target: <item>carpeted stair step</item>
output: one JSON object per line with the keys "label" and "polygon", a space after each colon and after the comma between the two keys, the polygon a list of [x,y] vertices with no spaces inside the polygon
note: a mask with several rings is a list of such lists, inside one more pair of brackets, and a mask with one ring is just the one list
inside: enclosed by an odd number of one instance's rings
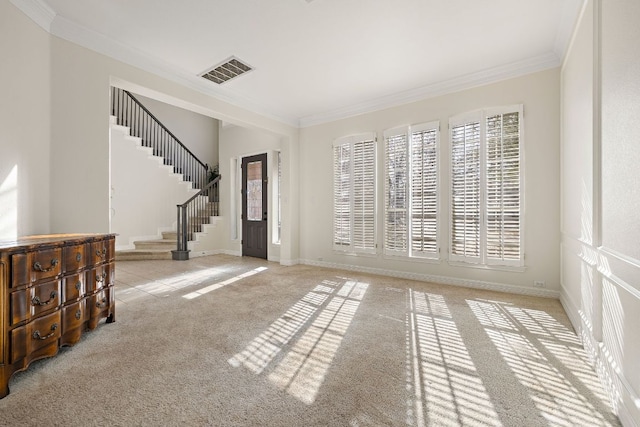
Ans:
{"label": "carpeted stair step", "polygon": [[116,261],[148,260],[172,260],[172,255],[170,250],[147,249],[149,250],[133,249],[135,250],[126,250],[116,251],[115,256]]}
{"label": "carpeted stair step", "polygon": [[176,248],[176,239],[162,239],[158,240],[136,241],[134,242],[135,248],[141,250],[166,250],[170,251]]}
{"label": "carpeted stair step", "polygon": [[177,241],[177,232],[175,231],[166,231],[162,232],[162,238],[165,240],[170,240]]}

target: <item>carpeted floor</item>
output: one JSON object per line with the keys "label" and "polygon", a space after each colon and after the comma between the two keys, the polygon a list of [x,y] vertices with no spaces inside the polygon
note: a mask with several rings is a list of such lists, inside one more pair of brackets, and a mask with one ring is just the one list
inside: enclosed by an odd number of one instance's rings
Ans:
{"label": "carpeted floor", "polygon": [[559,301],[482,291],[306,266],[283,267],[278,264],[250,258],[217,256],[192,259],[186,262],[158,261],[119,262],[116,267],[116,323],[100,325],[73,347],[63,349],[57,357],[34,362],[28,370],[14,375],[10,383],[11,394],[0,401],[0,426],[64,426],[401,426],[615,426],[619,425]]}

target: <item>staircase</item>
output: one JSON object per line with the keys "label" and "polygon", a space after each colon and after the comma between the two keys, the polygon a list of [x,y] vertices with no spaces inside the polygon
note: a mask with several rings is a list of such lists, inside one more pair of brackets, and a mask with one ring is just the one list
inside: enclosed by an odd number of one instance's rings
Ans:
{"label": "staircase", "polygon": [[116,251],[116,261],[143,260],[170,260],[172,256],[170,251],[175,250],[177,243],[177,231],[170,231],[168,232],[162,232],[162,239],[156,240],[151,240],[135,241],[134,243],[135,249],[127,250],[122,250]]}
{"label": "staircase", "polygon": [[[195,245],[200,254],[211,251],[196,242],[211,228],[210,224],[214,217],[219,215],[218,189],[217,182],[207,184],[206,179],[208,167],[201,162],[128,92],[112,87],[111,143],[112,147],[112,231],[119,234],[116,243],[116,260],[172,259],[172,253],[178,246],[178,238],[189,250]],[[185,199],[189,202],[188,216],[176,219],[176,206],[185,206]],[[176,232],[176,227],[182,220],[182,234]],[[149,123],[155,128],[149,131]]]}

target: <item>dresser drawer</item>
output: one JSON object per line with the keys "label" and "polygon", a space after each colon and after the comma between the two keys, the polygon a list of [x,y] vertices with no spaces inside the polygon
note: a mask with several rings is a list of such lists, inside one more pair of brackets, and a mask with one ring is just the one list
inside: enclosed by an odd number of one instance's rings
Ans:
{"label": "dresser drawer", "polygon": [[87,264],[87,251],[88,253],[87,245],[82,244],[80,245],[69,246],[63,248],[63,272],[66,273],[77,271],[83,269]]}
{"label": "dresser drawer", "polygon": [[63,291],[64,289],[63,299],[64,303],[76,300],[84,296],[86,288],[85,279],[85,273],[84,272],[63,278]]}
{"label": "dresser drawer", "polygon": [[97,265],[103,263],[108,260],[109,245],[107,240],[101,240],[103,241],[93,242],[90,245],[90,265]]}
{"label": "dresser drawer", "polygon": [[60,303],[60,280],[55,280],[48,282],[42,283],[29,288],[11,293],[11,304],[10,315],[12,324],[16,324],[57,307]]}
{"label": "dresser drawer", "polygon": [[86,299],[80,301],[70,305],[62,308],[62,332],[63,334],[71,330],[81,327],[88,319],[88,315],[86,307],[87,301]]}
{"label": "dresser drawer", "polygon": [[115,269],[114,263],[100,265],[91,270],[87,272],[87,294],[92,293],[96,291],[104,288],[111,285],[115,277],[114,273]]}
{"label": "dresser drawer", "polygon": [[90,314],[91,319],[98,319],[105,316],[110,310],[112,305],[114,304],[114,298],[113,287],[108,287],[88,298],[90,306],[89,308]]}
{"label": "dresser drawer", "polygon": [[105,242],[107,249],[107,261],[114,261],[115,259],[115,238],[110,238],[112,239],[105,240]]}
{"label": "dresser drawer", "polygon": [[60,310],[36,320],[26,325],[11,331],[11,359],[12,363],[21,359],[43,347],[57,341],[61,334],[60,315]]}
{"label": "dresser drawer", "polygon": [[12,270],[19,273],[13,275],[11,283],[12,287],[16,287],[49,278],[58,276],[61,272],[61,256],[62,252],[60,248],[56,248],[21,254],[16,254],[12,255]]}

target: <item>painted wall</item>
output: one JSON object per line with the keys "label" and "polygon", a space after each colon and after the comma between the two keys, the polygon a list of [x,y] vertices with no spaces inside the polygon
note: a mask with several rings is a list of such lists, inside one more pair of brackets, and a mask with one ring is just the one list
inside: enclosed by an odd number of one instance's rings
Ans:
{"label": "painted wall", "polygon": [[226,219],[223,227],[227,229],[226,238],[221,249],[228,253],[241,254],[241,196],[240,192],[241,184],[241,178],[239,164],[242,158],[257,154],[267,153],[267,173],[269,178],[267,210],[269,219],[268,236],[269,245],[267,251],[269,260],[281,261],[281,244],[274,243],[273,226],[272,220],[276,217],[277,209],[274,198],[277,190],[277,152],[281,151],[283,146],[283,137],[279,135],[254,129],[238,126],[229,125],[220,127],[220,171],[222,176],[220,194],[222,201],[229,201],[222,204],[221,215]]}
{"label": "painted wall", "polygon": [[137,94],[133,95],[190,150],[195,155],[203,162],[211,166],[218,164],[218,131],[219,121],[213,118],[187,110]]}
{"label": "painted wall", "polygon": [[577,27],[562,72],[562,287],[561,300],[595,365],[624,426],[640,426],[640,328],[636,319],[640,308],[640,246],[637,240],[640,230],[637,219],[637,209],[640,204],[640,192],[634,190],[640,185],[636,166],[640,163],[640,145],[635,130],[640,124],[638,101],[640,94],[640,60],[635,53],[640,34],[637,23],[640,18],[640,5],[632,0],[626,0],[613,3],[599,0],[588,0]]}
{"label": "painted wall", "polygon": [[[560,238],[559,191],[559,68],[505,81],[330,123],[302,129],[300,133],[301,257],[305,263],[342,266],[369,271],[460,284],[551,296],[559,295],[560,283],[559,243]],[[431,263],[390,259],[382,255],[383,223],[377,221],[378,255],[373,257],[343,255],[332,250],[332,144],[337,137],[374,131],[378,134],[378,178],[383,170],[383,130],[402,125],[429,122],[439,119],[441,126],[440,162],[440,215],[441,263]],[[449,196],[449,160],[448,121],[450,116],[486,107],[524,104],[525,210],[525,272],[516,272],[451,266],[445,258],[448,252]],[[384,194],[383,182],[378,179],[378,218],[382,218]],[[545,281],[547,288],[541,289],[532,287],[535,279]]]}
{"label": "painted wall", "polygon": [[21,12],[6,0],[1,0],[0,5],[0,51],[2,55],[2,64],[0,68],[0,79],[3,83],[0,92],[0,240],[14,239],[19,236],[48,233],[50,229],[50,187],[49,183],[50,167],[50,116],[51,110],[50,53],[50,36]]}
{"label": "painted wall", "polygon": [[116,238],[116,250],[134,249],[134,241],[160,239],[162,231],[176,230],[176,205],[181,204],[197,193],[190,182],[183,181],[182,174],[173,173],[173,166],[163,165],[161,157],[153,156],[151,147],[143,147],[139,138],[131,137],[128,129],[120,126],[111,126],[111,232],[119,234]]}

